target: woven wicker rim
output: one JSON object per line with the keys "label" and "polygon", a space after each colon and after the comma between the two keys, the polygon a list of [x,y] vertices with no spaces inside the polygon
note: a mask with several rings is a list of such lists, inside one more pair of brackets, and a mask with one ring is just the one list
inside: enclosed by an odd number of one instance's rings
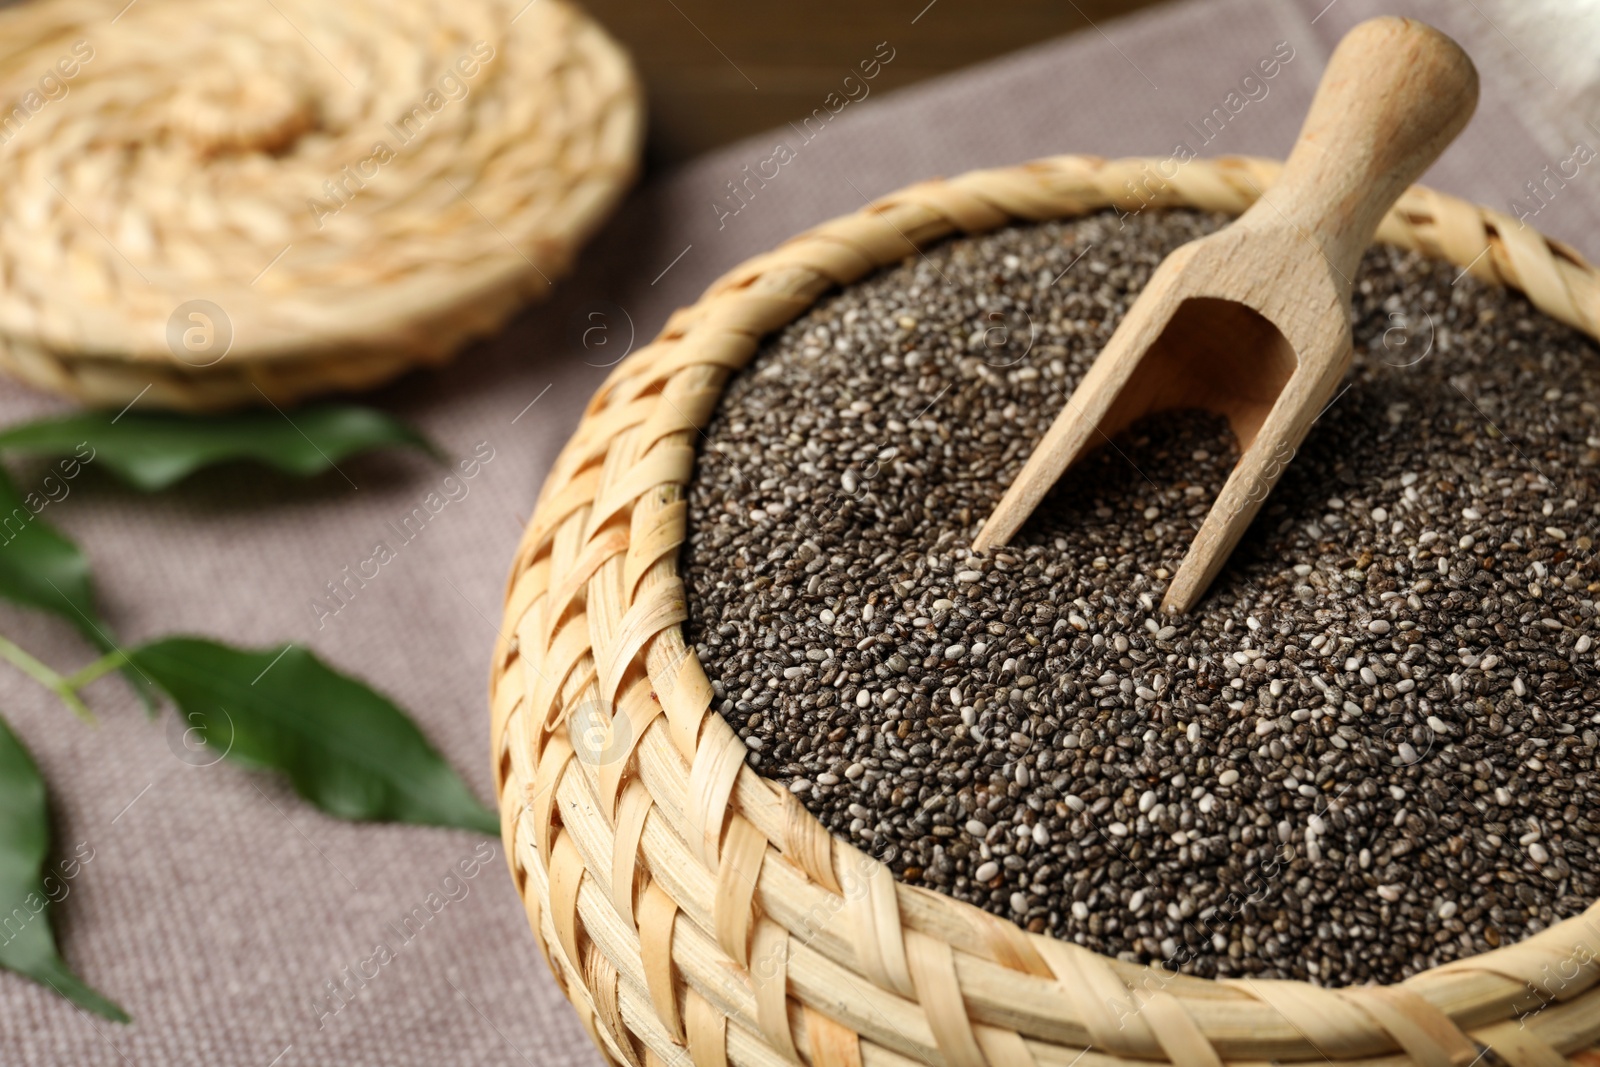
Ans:
{"label": "woven wicker rim", "polygon": [[[565,0],[363,0],[242,3],[237,0],[37,0],[0,13],[0,262],[0,371],[90,404],[207,409],[294,401],[315,392],[368,388],[414,365],[443,363],[470,340],[494,332],[527,299],[545,295],[635,176],[643,127],[639,87],[625,53],[590,19]],[[193,310],[222,325],[187,333]]]}
{"label": "woven wicker rim", "polygon": [[[1465,1067],[1481,1060],[1521,1067],[1600,1063],[1600,904],[1519,944],[1431,970],[1397,986],[1332,990],[1290,981],[1192,979],[1102,957],[923,888],[897,883],[887,868],[831,834],[787,791],[747,767],[743,742],[710,706],[713,691],[682,630],[687,603],[676,565],[697,438],[731,373],[747,362],[766,333],[796,318],[820,296],[949,235],[1078,215],[1103,208],[1188,207],[1239,214],[1277,177],[1278,163],[1245,157],[1193,161],[1152,185],[1160,160],[1064,156],[915,185],[817,227],[729,271],[608,377],[549,475],[516,556],[491,673],[492,747],[507,855],[537,940],[595,1042],[614,1063],[777,1064],[1095,1065],[1287,1062]],[[1517,287],[1546,313],[1593,336],[1600,313],[1600,277],[1577,253],[1498,212],[1413,186],[1384,220],[1378,240],[1449,261],[1486,282]]]}

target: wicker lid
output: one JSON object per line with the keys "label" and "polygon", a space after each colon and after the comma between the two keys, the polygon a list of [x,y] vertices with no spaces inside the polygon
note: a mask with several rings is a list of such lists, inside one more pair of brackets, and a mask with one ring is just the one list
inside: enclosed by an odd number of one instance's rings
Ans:
{"label": "wicker lid", "polygon": [[30,382],[102,406],[141,402],[181,408],[216,408],[373,385],[415,364],[442,361],[468,340],[497,327],[525,299],[543,294],[635,173],[641,125],[640,94],[625,55],[597,26],[562,0],[428,0],[396,5],[374,0],[43,0],[0,15],[0,350],[0,367]]}

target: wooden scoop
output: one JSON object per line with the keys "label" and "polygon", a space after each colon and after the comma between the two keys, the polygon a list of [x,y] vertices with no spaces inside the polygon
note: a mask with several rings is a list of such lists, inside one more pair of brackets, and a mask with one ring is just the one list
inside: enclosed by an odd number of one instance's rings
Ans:
{"label": "wooden scoop", "polygon": [[1177,249],[1163,261],[973,542],[979,552],[1007,542],[1066,469],[1090,447],[1111,438],[1146,413],[1177,408],[1204,408],[1226,415],[1243,452],[1167,590],[1162,608],[1183,613],[1194,605],[1216,575],[1344,375],[1351,361],[1350,291],[1360,259],[1388,208],[1460,132],[1477,104],[1476,68],[1453,40],[1421,22],[1383,16],[1358,25],[1337,45],[1279,181],[1229,227]]}

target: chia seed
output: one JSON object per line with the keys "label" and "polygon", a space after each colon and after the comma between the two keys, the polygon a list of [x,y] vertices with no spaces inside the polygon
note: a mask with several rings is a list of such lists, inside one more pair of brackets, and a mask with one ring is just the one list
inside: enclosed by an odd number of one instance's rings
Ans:
{"label": "chia seed", "polygon": [[1320,419],[1218,580],[1191,616],[1161,616],[1159,600],[1238,452],[1224,422],[1201,412],[1151,416],[1073,468],[1008,547],[977,557],[969,542],[1162,256],[1226,220],[1176,211],[1022,226],[944,243],[827,298],[773,337],[729,386],[705,438],[693,481],[683,567],[690,607],[689,636],[712,680],[716,708],[747,741],[749,765],[792,790],[829,829],[886,862],[897,876],[1102,953],[1209,977],[1295,978],[1332,986],[1400,981],[1424,969],[1511,943],[1582,911],[1600,890],[1595,530],[1600,392],[1593,344],[1510,292],[1483,285],[1451,266],[1383,247],[1369,251],[1354,290],[1356,356],[1347,389]]}

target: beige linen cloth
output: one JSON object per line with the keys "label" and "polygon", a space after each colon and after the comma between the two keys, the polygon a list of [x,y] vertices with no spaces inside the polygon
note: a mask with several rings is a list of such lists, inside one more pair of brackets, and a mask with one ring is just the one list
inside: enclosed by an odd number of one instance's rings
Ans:
{"label": "beige linen cloth", "polygon": [[[320,618],[313,601],[440,484],[447,469],[407,455],[359,458],[308,484],[255,472],[208,474],[158,497],[138,496],[89,469],[45,515],[83,544],[97,566],[103,610],[127,642],[188,631],[250,646],[296,640],[400,701],[487,803],[490,798],[485,678],[510,556],[546,471],[606,368],[728,267],[809,226],[915,180],[1063,152],[1166,155],[1182,140],[1205,154],[1286,154],[1331,45],[1354,21],[1385,10],[1367,0],[1209,0],[1159,8],[894,95],[868,93],[818,129],[783,128],[705,158],[640,190],[548,300],[448,369],[416,374],[372,399],[420,425],[458,459],[479,446],[493,451],[465,497],[448,503],[341,611]],[[0,1064],[147,1067],[409,1067],[600,1062],[545,969],[498,849],[471,879],[443,880],[490,847],[468,832],[340,822],[314,811],[272,776],[178,759],[166,720],[149,722],[117,678],[102,679],[88,694],[104,725],[86,729],[35,684],[4,665],[0,708],[31,747],[52,788],[58,858],[82,843],[94,851],[54,919],[69,963],[135,1017],[126,1027],[91,1018],[32,982],[0,973]],[[1391,8],[1428,19],[1468,44],[1484,73],[1483,101],[1470,128],[1427,177],[1434,185],[1505,210],[1542,168],[1572,154],[1539,115],[1540,72],[1473,4],[1393,2]],[[1596,255],[1598,173],[1584,172],[1543,207],[1534,224]],[[64,670],[87,663],[92,653],[63,623],[0,607],[0,630]],[[920,39],[961,0],[917,2],[889,41],[861,40],[859,59],[916,65]],[[1194,129],[1283,40],[1294,52],[1275,79],[1204,145]],[[793,156],[734,213],[727,192],[782,142]],[[0,382],[0,425],[58,410],[57,402]],[[327,986],[372,957],[381,941],[394,955],[336,1011]],[[432,891],[449,901],[426,921],[396,932]],[[24,490],[40,473],[13,468]]]}

